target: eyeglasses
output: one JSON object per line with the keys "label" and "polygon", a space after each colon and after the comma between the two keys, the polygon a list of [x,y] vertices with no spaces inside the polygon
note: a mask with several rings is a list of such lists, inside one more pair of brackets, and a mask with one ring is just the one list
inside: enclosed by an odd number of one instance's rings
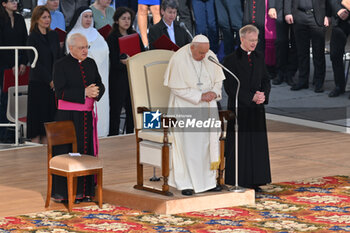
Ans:
{"label": "eyeglasses", "polygon": [[247,41],[250,41],[248,42],[254,43],[258,43],[259,41],[259,39],[252,39]]}
{"label": "eyeglasses", "polygon": [[78,48],[80,50],[86,49],[90,49],[90,45],[86,46],[80,46],[75,48]]}
{"label": "eyeglasses", "polygon": [[9,3],[18,3],[18,0],[8,0]]}

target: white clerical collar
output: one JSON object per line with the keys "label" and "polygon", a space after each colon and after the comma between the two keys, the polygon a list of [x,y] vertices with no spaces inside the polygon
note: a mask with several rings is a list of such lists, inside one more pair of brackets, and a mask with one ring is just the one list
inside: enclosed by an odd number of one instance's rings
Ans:
{"label": "white clerical collar", "polygon": [[243,51],[247,53],[247,55],[250,55],[252,51],[247,51],[241,46],[243,45],[240,46]]}

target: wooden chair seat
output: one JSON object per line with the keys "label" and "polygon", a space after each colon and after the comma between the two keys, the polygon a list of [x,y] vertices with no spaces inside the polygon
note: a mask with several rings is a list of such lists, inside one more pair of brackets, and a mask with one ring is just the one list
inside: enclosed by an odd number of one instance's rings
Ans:
{"label": "wooden chair seat", "polygon": [[[164,139],[164,133],[163,131],[151,130],[140,130],[138,133],[138,137],[144,140],[152,141],[154,142],[163,143]],[[172,143],[173,141],[173,137],[169,132],[168,137],[168,143]]]}
{"label": "wooden chair seat", "polygon": [[54,169],[63,171],[68,172],[74,172],[81,171],[85,170],[98,169],[103,167],[102,162],[103,161],[95,157],[88,155],[75,156],[71,156],[68,154],[64,154],[66,155],[62,155],[56,156],[51,159],[49,163],[50,169]]}
{"label": "wooden chair seat", "polygon": [[47,196],[45,205],[46,209],[49,205],[52,191],[52,174],[62,176],[67,178],[68,202],[68,211],[71,212],[76,195],[77,181],[77,177],[82,176],[93,175],[97,175],[97,183],[98,191],[97,189],[98,203],[99,207],[102,208],[102,179],[103,171],[102,160],[90,155],[72,156],[68,154],[52,156],[53,146],[72,144],[72,153],[77,153],[77,142],[74,124],[72,121],[60,121],[58,122],[53,122],[45,123],[46,134],[48,142],[47,146],[48,150],[47,154],[48,156],[48,164],[47,162],[48,173]]}

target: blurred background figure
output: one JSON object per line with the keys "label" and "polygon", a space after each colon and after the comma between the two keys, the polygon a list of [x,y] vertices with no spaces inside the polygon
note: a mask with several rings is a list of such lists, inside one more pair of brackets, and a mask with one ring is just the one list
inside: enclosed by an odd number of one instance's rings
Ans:
{"label": "blurred background figure", "polygon": [[192,41],[191,35],[188,34],[184,28],[180,27],[180,23],[176,21],[177,14],[177,10],[179,6],[177,0],[163,0],[161,6],[161,11],[162,19],[156,24],[150,27],[148,36],[149,40],[149,45],[150,49],[153,49],[153,43],[163,35],[167,36],[172,42],[180,47],[184,46]]}
{"label": "blurred background figure", "polygon": [[274,79],[276,76],[276,70],[275,66],[276,62],[275,51],[276,29],[275,24],[275,20],[269,17],[267,12],[269,3],[269,0],[262,0],[258,1],[254,0],[245,0],[244,4],[243,25],[252,24],[259,29],[259,40],[257,45],[256,50],[262,53],[265,57],[265,62],[268,72],[270,79]]}
{"label": "blurred background figure", "polygon": [[138,0],[115,0],[115,9],[117,9],[119,7],[127,7],[133,10],[135,13],[136,15],[138,8]]}
{"label": "blurred background figure", "polygon": [[51,23],[50,27],[53,31],[56,28],[60,28],[60,29],[65,31],[66,29],[65,24],[65,20],[63,14],[58,10],[59,6],[59,0],[47,0],[45,6],[49,9],[51,16]]}
{"label": "blurred background figure", "polygon": [[113,19],[114,9],[111,7],[110,6],[111,0],[96,0],[90,7],[93,13],[94,25],[97,30],[103,27],[108,24],[111,26],[113,25]]}
{"label": "blurred background figure", "polygon": [[[27,125],[27,138],[33,142],[46,144],[46,141],[44,123],[49,122],[54,120],[56,108],[55,99],[53,80],[52,76],[53,64],[59,58],[60,48],[58,34],[50,29],[51,18],[49,9],[44,6],[37,6],[33,12],[31,20],[30,34],[26,45],[35,47],[37,49],[39,57],[35,68],[31,69],[30,74],[28,90],[28,102]],[[29,49],[28,54],[29,62],[32,63],[34,59],[34,52]]]}
{"label": "blurred background figure", "polygon": [[219,40],[215,13],[214,0],[192,0],[192,6],[195,19],[195,33],[196,35],[200,34],[205,35],[209,38],[210,44],[210,49],[215,53],[219,52],[218,51],[218,46]]}
{"label": "blurred background figure", "polygon": [[[135,33],[132,27],[132,23],[134,19],[134,12],[130,8],[122,7],[118,7],[113,17],[114,21],[113,27],[111,32],[107,39],[110,52],[109,56],[110,60],[109,87],[110,115],[110,119],[109,136],[118,135],[120,127],[120,117],[123,106],[126,114],[125,125],[126,134],[133,133],[134,129],[132,109],[126,65],[127,56],[124,54],[120,55],[119,38],[121,37]],[[144,51],[143,44],[140,37],[140,46],[142,51]]]}
{"label": "blurred background figure", "polygon": [[179,0],[179,6],[178,10],[179,20],[180,22],[184,22],[187,28],[190,32],[192,34],[194,34],[193,29],[193,17],[191,7],[191,0]]}
{"label": "blurred background figure", "polygon": [[320,93],[324,91],[323,86],[326,72],[325,49],[325,35],[326,29],[329,25],[329,19],[325,14],[329,15],[329,11],[328,0],[320,0],[316,1],[304,0],[284,0],[284,9],[285,19],[288,24],[293,24],[295,35],[298,59],[298,65],[299,73],[298,82],[290,88],[294,91],[309,88],[310,62],[310,41],[312,45],[312,55],[314,67],[313,83],[315,87],[314,90],[316,93]]}
{"label": "blurred background figure", "polygon": [[138,25],[142,41],[145,47],[149,48],[149,44],[147,35],[148,19],[148,10],[150,10],[152,14],[153,20],[153,24],[157,24],[161,19],[160,12],[160,0],[138,0],[138,13],[137,17]]}
{"label": "blurred background figure", "polygon": [[242,27],[243,12],[242,7],[241,0],[215,0],[216,16],[217,14],[218,25],[222,32],[223,36],[224,50],[224,54],[227,55],[231,54],[240,43],[238,30]]}
{"label": "blurred background figure", "polygon": [[332,11],[333,21],[332,19],[333,25],[331,38],[330,45],[330,55],[332,63],[334,77],[335,87],[329,94],[329,97],[336,97],[344,93],[346,84],[345,78],[343,57],[345,50],[345,48],[350,31],[350,24],[349,11],[341,4],[342,0],[334,0],[330,2]]}
{"label": "blurred background figure", "polygon": [[84,6],[87,7],[91,4],[90,0],[61,0],[60,3],[60,9],[63,14],[65,18],[66,26],[70,25],[70,23],[72,19],[74,14],[79,8]]}
{"label": "blurred background figure", "polygon": [[276,53],[276,67],[277,77],[271,82],[275,85],[278,85],[285,81],[288,85],[292,86],[294,84],[293,79],[298,67],[298,61],[295,41],[294,32],[292,25],[286,23],[284,19],[284,15],[283,11],[284,5],[284,0],[269,0],[269,9],[268,14],[270,18],[276,20],[276,39],[275,43]]}
{"label": "blurred background figure", "polygon": [[[24,19],[17,11],[18,2],[14,0],[1,0],[0,11],[0,46],[22,46],[26,45],[27,37],[27,31]],[[14,69],[15,61],[15,52],[8,50],[1,50],[0,53],[0,123],[7,123],[8,121],[6,116],[7,106],[7,102],[8,94],[3,92],[3,78],[5,69]],[[19,50],[19,76],[25,72],[27,62],[27,58],[26,54],[24,50]],[[7,134],[6,136],[7,129],[3,127],[0,127],[0,141],[5,142],[7,139]]]}
{"label": "blurred background figure", "polygon": [[[106,89],[108,89],[109,63],[109,51],[107,43],[104,39],[94,27],[93,17],[92,10],[88,7],[80,7],[75,13],[72,20],[70,25],[67,31],[67,39],[71,34],[79,33],[85,36],[89,44],[88,57],[94,59],[97,65],[99,73],[101,77],[103,83]],[[97,104],[98,119],[98,136],[107,136],[109,129],[109,98],[106,92]],[[68,54],[69,52],[68,45],[66,43],[66,50]]]}

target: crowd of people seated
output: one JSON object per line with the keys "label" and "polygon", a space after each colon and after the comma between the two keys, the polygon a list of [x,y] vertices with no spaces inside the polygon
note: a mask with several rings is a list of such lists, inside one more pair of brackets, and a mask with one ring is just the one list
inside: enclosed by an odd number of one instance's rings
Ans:
{"label": "crowd of people seated", "polygon": [[[99,136],[108,136],[120,134],[120,117],[123,107],[126,113],[125,133],[133,133],[133,124],[130,95],[127,78],[126,65],[127,55],[120,53],[118,38],[139,32],[140,45],[141,51],[155,48],[154,42],[164,35],[180,48],[191,42],[192,35],[201,34],[206,35],[210,42],[210,49],[216,53],[220,60],[234,51],[240,44],[238,32],[241,27],[247,24],[254,24],[260,30],[257,50],[264,54],[268,74],[274,85],[278,85],[285,81],[291,86],[291,90],[296,91],[309,88],[310,64],[310,42],[312,46],[312,57],[314,69],[312,81],[315,93],[324,92],[323,85],[326,71],[325,50],[325,35],[327,27],[332,26],[332,34],[330,44],[330,56],[332,63],[335,85],[334,89],[329,93],[329,97],[337,97],[345,92],[345,79],[343,57],[350,30],[349,10],[342,4],[342,0],[267,0],[263,1],[249,0],[242,1],[224,0],[87,0],[39,0],[32,12],[31,24],[28,35],[24,19],[18,11],[18,0],[1,0],[0,11],[0,46],[17,46],[32,45],[40,52],[36,68],[31,69],[29,78],[27,138],[35,142],[46,143],[43,122],[54,120],[56,105],[52,80],[52,71],[55,60],[69,53],[66,41],[60,41],[54,29],[58,28],[67,32],[67,37],[74,33],[80,33],[87,38],[89,44],[88,57],[95,59],[106,92],[97,105],[99,122],[98,128]],[[3,72],[7,69],[14,69],[14,51],[0,51],[0,86],[2,90],[3,83]],[[33,52],[19,51],[19,74],[24,73],[26,65],[34,59]],[[7,122],[6,115],[7,95],[1,90],[0,101],[0,123]],[[111,30],[105,37],[97,31],[107,25],[111,25]],[[0,141],[6,139],[6,128],[0,126]],[[133,27],[133,21],[138,22],[137,28]],[[153,17],[153,22],[149,20],[149,12]],[[298,77],[294,77],[298,69]],[[138,16],[136,21],[135,12]]]}

